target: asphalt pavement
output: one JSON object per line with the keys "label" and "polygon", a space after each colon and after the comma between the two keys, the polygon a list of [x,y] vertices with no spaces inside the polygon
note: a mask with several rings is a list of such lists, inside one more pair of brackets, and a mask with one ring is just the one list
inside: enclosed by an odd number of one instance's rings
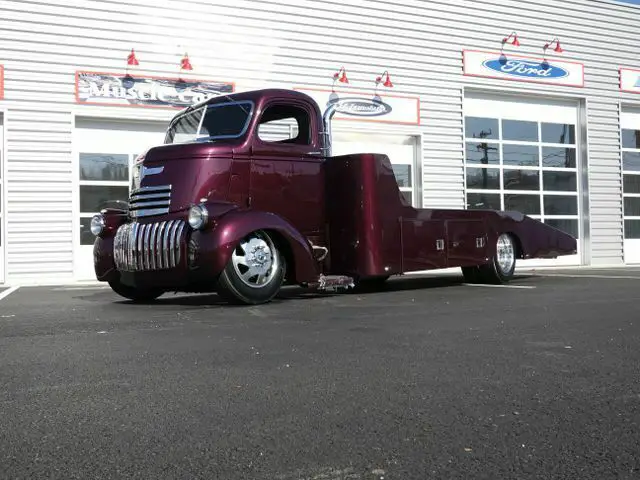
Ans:
{"label": "asphalt pavement", "polygon": [[393,279],[381,292],[318,295],[290,288],[271,304],[257,307],[227,307],[214,295],[167,295],[150,305],[133,305],[104,288],[76,287],[21,288],[0,300],[0,478],[139,479],[399,480],[414,479],[640,479],[640,360],[639,269],[554,271],[519,276],[508,288],[464,285],[460,276]]}

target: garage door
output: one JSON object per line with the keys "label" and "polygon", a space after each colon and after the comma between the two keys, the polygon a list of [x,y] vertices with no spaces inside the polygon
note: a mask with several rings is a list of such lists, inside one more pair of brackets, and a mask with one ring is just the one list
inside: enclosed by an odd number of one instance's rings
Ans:
{"label": "garage door", "polygon": [[332,154],[336,156],[357,153],[378,153],[387,155],[392,165],[400,190],[408,201],[414,206],[418,206],[420,194],[418,172],[418,160],[422,157],[418,155],[419,142],[416,136],[392,134],[384,135],[376,133],[339,132],[334,129],[332,137]]}
{"label": "garage door", "polygon": [[621,114],[622,142],[622,157],[624,225],[624,258],[626,264],[640,264],[640,110],[626,110]]}
{"label": "garage door", "polygon": [[533,99],[514,99],[476,95],[466,97],[464,106],[465,124],[465,191],[466,209],[480,209],[484,208],[519,211],[568,233],[578,239],[578,254],[553,260],[536,259],[518,262],[520,266],[581,264],[580,179],[580,165],[577,104]]}
{"label": "garage door", "polygon": [[92,248],[95,238],[90,231],[90,218],[105,207],[121,205],[128,200],[133,162],[139,153],[154,145],[163,143],[167,124],[163,122],[152,123],[130,122],[122,122],[98,119],[80,118],[76,120],[75,139],[75,150],[77,155],[79,178],[78,198],[77,247],[74,257],[76,278],[80,280],[95,279],[93,264]]}

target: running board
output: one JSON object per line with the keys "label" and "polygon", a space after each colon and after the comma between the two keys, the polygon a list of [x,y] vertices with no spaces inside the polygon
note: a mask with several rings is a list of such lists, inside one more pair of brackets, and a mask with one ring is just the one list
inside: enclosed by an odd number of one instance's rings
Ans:
{"label": "running board", "polygon": [[335,291],[341,288],[345,288],[346,289],[355,287],[353,278],[347,276],[341,275],[330,275],[326,276],[322,274],[318,277],[317,287],[319,290],[328,291]]}

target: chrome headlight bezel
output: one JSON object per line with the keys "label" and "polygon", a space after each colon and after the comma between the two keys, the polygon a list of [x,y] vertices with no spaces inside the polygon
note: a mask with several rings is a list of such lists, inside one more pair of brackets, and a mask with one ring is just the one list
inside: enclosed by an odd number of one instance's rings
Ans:
{"label": "chrome headlight bezel", "polygon": [[190,226],[193,230],[200,230],[204,229],[207,225],[209,217],[208,211],[204,204],[200,204],[191,206],[188,212],[188,222]]}
{"label": "chrome headlight bezel", "polygon": [[106,223],[104,215],[100,214],[95,214],[91,219],[90,226],[90,230],[93,235],[97,237],[101,235],[105,231]]}

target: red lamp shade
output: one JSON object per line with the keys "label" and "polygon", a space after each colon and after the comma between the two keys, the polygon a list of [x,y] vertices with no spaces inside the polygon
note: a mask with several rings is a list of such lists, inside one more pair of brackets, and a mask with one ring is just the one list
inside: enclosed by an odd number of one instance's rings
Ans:
{"label": "red lamp shade", "polygon": [[517,47],[520,46],[520,43],[516,32],[514,30],[509,36],[502,39],[502,44],[509,43],[512,45]]}
{"label": "red lamp shade", "polygon": [[390,79],[389,73],[386,70],[381,76],[377,77],[375,82],[377,86],[379,84],[382,82],[382,78],[384,75],[385,79],[385,80],[383,84],[384,87],[392,88],[393,84]]}
{"label": "red lamp shade", "polygon": [[562,53],[564,51],[561,46],[558,38],[556,37],[550,42],[545,44],[545,45],[543,49],[545,51],[554,43],[556,44],[554,50],[554,51],[558,53]]}
{"label": "red lamp shade", "polygon": [[128,55],[127,60],[127,65],[130,66],[138,66],[139,64],[135,54],[134,49],[132,49],[130,54]]}
{"label": "red lamp shade", "polygon": [[338,81],[342,83],[349,83],[348,79],[346,75],[346,71],[343,66],[338,72],[334,74],[333,79],[334,77],[334,81]]}
{"label": "red lamp shade", "polygon": [[191,64],[187,53],[186,52],[184,56],[181,60],[181,70],[189,70],[189,71],[193,70],[193,68]]}

